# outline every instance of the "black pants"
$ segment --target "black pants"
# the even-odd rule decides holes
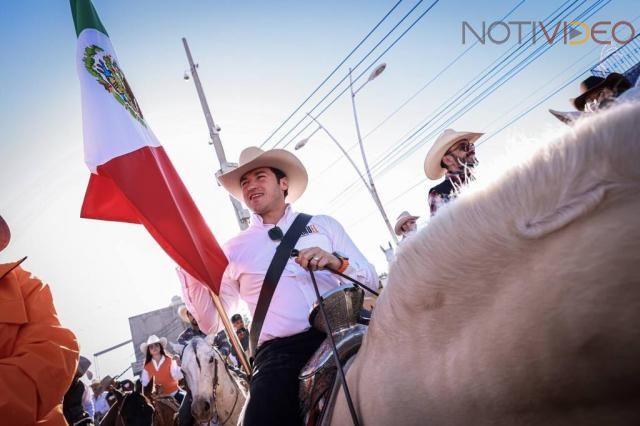
[[[244,418],[243,426],[301,426],[303,421],[298,395],[299,385],[298,376],[302,368],[320,345],[326,336],[314,329],[299,334],[269,341],[259,347],[254,361],[252,378],[250,386],[250,397]]]
[[[187,390],[186,394],[180,405],[177,416],[177,426],[192,426],[194,423],[192,416],[191,411],[192,398],[190,390]]]

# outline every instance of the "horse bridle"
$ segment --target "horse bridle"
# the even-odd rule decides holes
[[[220,422],[218,417],[217,400],[216,392],[219,385],[218,368],[218,357],[214,357],[214,375],[212,383],[213,387],[213,400],[214,414],[210,420],[206,423],[210,423],[216,417],[216,424],[220,426],[225,425],[232,417],[238,402],[239,398],[240,391],[239,386],[236,390],[236,396],[232,407],[228,416],[224,421]],[[229,368],[224,368],[227,374],[231,380],[231,382],[237,384],[228,369]],[[211,347],[222,359],[222,356],[215,346],[212,345]],[[196,361],[198,365],[199,369],[201,369],[200,363],[197,356],[197,351],[196,353]],[[182,349],[182,355],[186,347],[186,346]],[[225,362],[225,367],[230,367],[226,364]]]

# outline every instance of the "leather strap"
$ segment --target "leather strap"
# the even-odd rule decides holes
[[[263,324],[272,298],[280,278],[296,244],[312,216],[303,213],[299,213],[278,246],[266,273],[250,328],[250,353],[255,356],[258,341]]]

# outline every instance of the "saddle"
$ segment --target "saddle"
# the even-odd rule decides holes
[[[364,298],[364,292],[350,284],[346,284],[334,289],[322,296],[342,367],[358,352],[367,329],[368,318],[362,314],[362,306]],[[326,415],[332,395],[340,388],[336,385],[337,368],[328,336],[300,372],[299,377],[300,382],[299,395],[302,411],[311,424],[315,424]],[[310,313],[309,320],[313,327],[321,331],[327,332],[316,302]]]

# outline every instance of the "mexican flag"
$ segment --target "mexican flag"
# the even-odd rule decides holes
[[[217,294],[223,272],[228,262],[225,256],[163,148],[150,128],[127,80],[108,35],[90,0],[70,0],[77,37],[77,67],[81,88],[84,148],[85,161],[91,173],[80,216],[86,218],[142,224],[173,260],[193,277],[206,284]]]

